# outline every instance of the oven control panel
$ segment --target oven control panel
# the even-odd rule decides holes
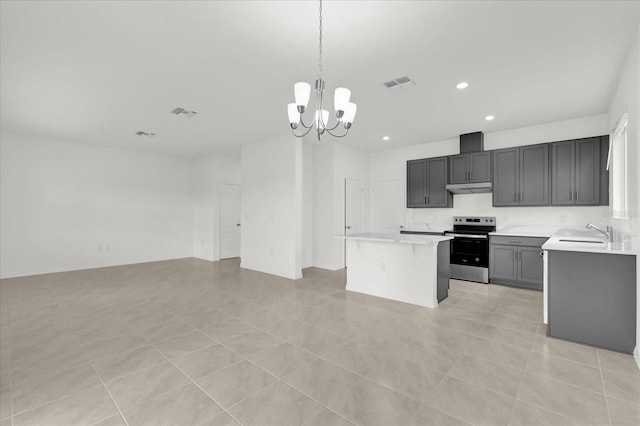
[[[454,225],[470,225],[495,226],[496,222],[496,217],[466,217],[454,216]]]

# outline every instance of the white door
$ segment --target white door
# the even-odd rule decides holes
[[[397,232],[404,227],[405,221],[405,194],[404,179],[375,182],[373,188],[373,231],[393,232]]]
[[[240,256],[240,233],[241,229],[240,214],[240,185],[223,184],[221,188],[220,232],[220,258],[223,259],[238,257]]]
[[[363,231],[363,194],[364,188],[361,181],[356,179],[345,179],[345,235],[361,232]]]

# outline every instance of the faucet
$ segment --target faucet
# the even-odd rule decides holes
[[[605,230],[603,230],[597,226],[590,223],[589,222],[586,226],[587,229],[594,229],[600,232],[605,235],[607,243],[608,242],[613,242],[613,230],[612,226],[607,225]]]

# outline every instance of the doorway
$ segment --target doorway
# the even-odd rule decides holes
[[[240,234],[241,230],[240,211],[240,186],[231,184],[221,184],[220,231],[219,247],[220,251],[220,259],[225,259],[240,257]]]
[[[361,180],[348,178],[345,181],[345,192],[344,235],[348,235],[363,232],[363,203],[364,205],[363,198],[364,187]],[[346,266],[347,262],[346,245],[346,240],[344,241],[344,261]]]

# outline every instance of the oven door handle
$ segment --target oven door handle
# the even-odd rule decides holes
[[[488,239],[488,236],[486,235],[471,235],[463,234],[449,233],[445,233],[445,235],[452,236],[457,238],[461,238],[480,239]]]

